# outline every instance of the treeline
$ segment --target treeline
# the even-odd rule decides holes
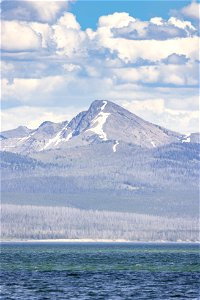
[[[32,206],[8,205],[6,204],[1,206],[1,238],[5,239],[78,239],[90,238],[91,239],[124,239],[132,241],[195,241],[199,240],[198,219],[180,218],[169,218],[131,213],[124,213],[103,211],[83,210],[67,207],[46,207]]]
[[[1,152],[1,167],[2,177],[5,181],[2,182],[2,189],[8,192],[24,190],[24,188],[29,192],[43,192],[44,189],[49,190],[49,186],[57,186],[53,192],[64,192],[69,191],[106,189],[125,190],[137,187],[144,188],[148,187],[159,188],[169,188],[170,190],[183,189],[198,189],[199,169],[199,149],[197,144],[186,145],[184,144],[173,144],[156,149],[142,149],[125,144],[120,144],[119,150],[113,156],[112,148],[110,143],[106,143],[81,147],[75,147],[71,149],[48,151],[44,153],[37,153],[33,154],[35,159],[20,155],[6,152]],[[60,182],[56,182],[58,177]],[[124,183],[129,182],[128,186]]]

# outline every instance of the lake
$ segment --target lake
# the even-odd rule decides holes
[[[1,299],[21,299],[26,300],[39,299],[43,300],[48,299],[56,300],[61,299],[111,299],[115,300],[120,299],[161,299],[165,300],[170,299],[200,299],[199,292],[200,275],[199,256],[199,244],[164,244],[148,243],[144,244],[140,243],[2,243],[1,248]]]

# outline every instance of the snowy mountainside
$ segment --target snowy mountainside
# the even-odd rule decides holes
[[[50,122],[43,122],[36,130],[18,129],[1,133],[2,138],[1,167],[1,203],[36,205],[59,205],[75,207],[83,209],[91,209],[132,212],[146,214],[176,216],[197,216],[199,205],[199,188],[198,184],[199,174],[199,133],[193,133],[185,135],[174,132],[153,124],[142,119],[121,107],[111,102],[102,100],[93,102],[87,111],[81,112],[69,122],[54,123]]]
[[[1,148],[1,150],[4,150],[16,153],[25,153],[27,154],[31,152],[38,151],[44,148],[51,138],[55,136],[55,134],[63,128],[65,128],[68,122],[56,123],[55,123],[48,121],[44,121],[38,128],[34,130],[28,130],[28,134],[23,134],[23,136],[16,134],[18,135],[13,134],[14,130],[11,130],[11,134],[12,136],[13,137],[9,138],[10,134],[10,132],[6,132],[6,136],[4,131],[1,135],[6,137],[6,139],[2,141]]]
[[[69,122],[55,123],[47,121],[43,123],[35,130],[31,130],[25,127],[19,127],[13,130],[1,133],[2,137],[1,146],[2,151],[7,151],[24,154],[29,154],[54,149],[64,149],[96,143],[112,142],[112,147],[111,148],[112,152],[116,152],[121,143],[128,143],[149,149],[158,147],[172,143],[181,142],[196,142],[197,138],[195,134],[191,134],[191,139],[185,135],[171,131],[146,121],[116,104],[105,100],[97,100],[92,103],[87,111],[81,112]]]

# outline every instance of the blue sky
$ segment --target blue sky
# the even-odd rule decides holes
[[[155,15],[160,16],[164,18],[170,18],[170,11],[175,10],[180,10],[183,6],[187,6],[191,1],[181,1],[183,0],[175,1],[165,1],[167,0],[153,1],[150,0],[146,1],[136,1],[132,0],[128,1],[118,1],[114,0],[110,1],[105,0],[99,1],[88,1],[80,0],[75,2],[70,5],[70,11],[76,15],[78,21],[81,25],[82,29],[86,29],[86,28],[90,27],[94,29],[97,27],[98,20],[101,15],[111,14],[115,12],[126,12],[133,16],[138,16],[136,17],[142,20],[147,20],[155,16]]]
[[[32,128],[37,127],[42,121],[49,120],[57,122],[70,119],[80,111],[87,109],[91,102],[96,99],[107,99],[117,103],[149,121],[182,132],[191,132],[198,131],[199,122],[198,117],[198,100],[199,48],[198,15],[199,3],[194,1],[92,1],[32,1],[28,0],[18,1],[1,1],[2,17],[1,49],[2,53],[2,130],[10,129],[20,125],[25,125]]]

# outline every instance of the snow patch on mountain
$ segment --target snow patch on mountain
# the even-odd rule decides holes
[[[107,119],[110,114],[111,113],[106,113],[100,112],[97,116],[92,122],[92,126],[95,126],[91,128],[86,131],[91,131],[97,134],[101,139],[105,141],[108,140],[107,137],[106,133],[103,130],[103,126],[105,123]]]
[[[68,141],[72,138],[73,134],[71,131],[64,140],[67,141]]]
[[[61,142],[65,141],[69,141],[70,140],[72,136],[72,132],[70,132],[66,138],[63,138],[62,135],[63,134],[66,129],[67,131],[68,125],[68,123],[63,129],[56,134],[56,136],[51,139],[49,139],[49,140],[46,144],[42,149],[39,150],[42,151],[48,148],[48,147],[53,145],[56,146]]]
[[[113,146],[113,152],[116,152],[117,148],[116,150],[117,146],[118,144],[119,146],[119,142],[117,141],[115,141],[115,144]]]
[[[92,127],[85,131],[91,131],[98,135],[103,141],[109,140],[107,138],[107,137],[106,133],[103,131],[103,127],[106,122],[107,119],[110,114],[111,113],[104,113],[103,111],[105,108],[107,104],[107,101],[103,101],[103,104],[101,108],[101,112],[92,120],[91,125]]]
[[[104,110],[107,104],[107,101],[103,101],[103,106],[102,104],[101,111],[103,111]]]
[[[19,141],[20,144],[23,143],[33,136],[36,132],[35,130],[34,132],[33,132],[27,136],[20,138]]]
[[[187,135],[182,139],[182,143],[190,143],[190,135],[191,134]]]
[[[50,146],[51,145],[57,145],[60,141],[61,140],[60,137],[60,131],[54,138],[50,139],[49,140],[45,145],[44,147],[40,149],[40,151],[44,150]]]
[[[42,151],[46,149],[51,145],[57,145],[61,140],[60,136],[61,132],[59,132],[54,138],[50,139],[49,140],[45,145],[44,147],[39,150]]]
[[[148,122],[135,115],[116,104],[109,101],[101,100],[95,100],[90,106],[88,110],[81,112],[69,122],[54,123],[49,121],[43,122],[37,129],[33,130],[24,127],[20,127],[0,134],[5,138],[1,138],[1,150],[25,154],[40,152],[44,150],[65,149],[82,146],[95,143],[99,144],[102,141],[110,141],[110,151],[114,153],[118,151],[118,145],[123,148],[124,143],[129,144],[136,145],[141,147],[150,149],[173,143],[199,143],[200,136],[199,133],[188,133],[182,134],[174,132],[162,127]]]

